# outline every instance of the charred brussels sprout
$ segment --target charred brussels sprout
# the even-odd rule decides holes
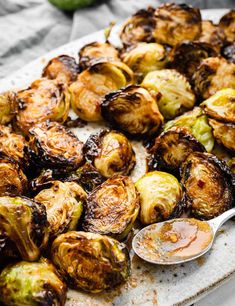
[[[67,280],[72,287],[78,288],[90,292],[96,293],[114,287],[127,280],[130,273],[130,263],[128,251],[125,245],[111,238],[97,234],[84,232],[77,232],[73,231],[61,235],[53,242],[52,249],[52,258],[54,263],[58,268],[60,272]]]
[[[104,130],[97,134],[91,135],[88,139],[84,147],[84,152],[86,159],[94,165],[96,169],[100,172],[103,177],[109,178],[115,174],[119,174],[128,175],[131,171],[135,165],[135,154],[129,141],[124,135],[116,131],[112,131]]]
[[[54,305],[59,306],[65,306],[67,287],[60,277],[54,266],[46,259],[42,259],[38,262],[32,263],[24,261],[9,265],[0,273],[0,301],[9,306],[37,306],[41,305],[48,306]]]
[[[33,82],[29,88],[25,90],[18,92],[16,99],[18,109],[16,117],[16,122],[18,126],[24,134],[27,134],[29,129],[33,126],[38,123],[44,122],[48,120],[54,121],[58,121],[63,123],[67,118],[70,106],[69,101],[65,94],[63,86],[59,84],[54,80],[40,79]]]
[[[94,42],[86,45],[84,47],[80,49],[79,54],[79,65],[82,70],[83,70],[90,67],[94,61],[99,60],[115,61],[119,61],[120,60],[118,50],[113,46],[107,42],[103,43],[98,42]]]
[[[182,194],[182,190],[180,184],[176,178],[172,175],[168,173],[158,171],[154,171],[148,173],[138,180],[135,185],[140,195],[140,221],[145,225],[151,224],[156,222],[160,222],[166,220],[170,218],[179,217],[182,211],[183,207],[181,202]]]
[[[196,152],[189,155],[182,167],[181,172],[182,179],[181,181],[184,186],[185,192],[185,203],[190,209],[193,216],[202,219],[210,219],[219,215],[231,207],[233,200],[231,182],[231,176],[225,163],[217,159],[217,157],[211,154],[198,152]]]
[[[232,158],[228,161],[228,166],[229,166],[234,178],[234,180],[233,178],[235,184],[235,177],[234,177],[235,173],[235,157],[234,157]]]
[[[66,55],[62,55],[55,58],[51,59],[43,71],[43,77],[46,77],[50,79],[57,79],[59,82],[64,83],[70,83],[76,80],[79,70],[78,65],[73,57],[71,57]]]
[[[235,124],[229,123],[224,123],[213,119],[209,119],[209,123],[212,127],[213,129],[213,134],[215,138],[219,144],[223,144],[226,148],[230,150],[235,151]]]
[[[106,95],[104,100],[102,104],[102,116],[112,125],[118,129],[120,129],[129,134],[134,136],[151,135],[155,133],[159,128],[163,122],[163,117],[159,111],[157,103],[155,98],[145,89],[139,86],[131,85],[127,87],[115,92]]]
[[[101,111],[100,107],[102,100],[106,94],[110,92],[118,89],[125,86],[132,81],[133,77],[133,73],[129,67],[124,64],[120,62],[100,62],[91,66],[80,74],[76,82],[71,85],[69,89],[71,96],[71,103],[73,109],[81,119],[88,121],[98,121],[102,119],[101,115]]]
[[[47,217],[49,225],[49,229],[50,238],[53,238],[66,231],[76,230],[78,222],[81,216],[83,209],[84,202],[86,201],[86,193],[77,183],[73,182],[66,182],[54,181],[52,183],[52,187],[42,190],[34,199],[39,202],[43,204],[46,208],[47,212]]]
[[[71,132],[66,128],[60,124],[56,122],[45,122],[40,124],[39,124],[30,129],[29,134],[30,134],[29,145],[30,149],[29,154],[36,165],[39,165],[43,167],[53,168],[58,170],[62,172],[77,169],[83,161],[83,155],[82,151],[83,143]]]
[[[175,70],[171,69],[163,69],[158,71],[154,71],[147,74],[143,81],[141,85],[151,91],[158,93],[160,92],[161,96],[158,101],[159,108],[165,119],[171,119],[177,116],[190,109],[194,107],[195,101],[195,96],[193,92],[189,83],[185,77]]]
[[[235,123],[235,89],[230,88],[226,88],[219,91],[208,99],[199,105],[203,108],[207,115],[213,118],[227,122]]]
[[[0,124],[8,124],[12,120],[15,115],[15,94],[12,92],[7,92],[0,94]]]
[[[235,64],[227,62],[224,58],[214,57],[209,57],[211,58],[204,59],[201,63],[198,68],[193,75],[192,80],[194,85],[194,89],[198,96],[203,99],[207,99],[218,91],[224,88],[235,88]]]
[[[233,43],[225,45],[221,52],[223,57],[224,57],[230,62],[234,64],[235,64],[235,42],[233,42]]]
[[[101,234],[108,235],[120,240],[124,239],[132,228],[133,224],[137,217],[139,210],[139,197],[136,191],[134,184],[130,178],[126,176],[118,176],[114,176],[99,186],[88,196],[87,203],[83,225],[83,230]]]
[[[6,252],[8,247],[7,243],[9,240],[13,243],[15,248],[23,260],[30,261],[36,261],[40,255],[40,248],[45,246],[48,237],[47,232],[47,218],[45,206],[38,203],[37,202],[25,197],[12,197],[6,196],[4,197],[0,197],[0,232],[1,240],[7,242],[0,245],[0,254]]]
[[[235,10],[231,10],[231,11],[224,15],[220,20],[219,25],[224,31],[225,32],[227,41],[232,42],[235,40]]]
[[[165,44],[172,46],[176,45],[184,40],[196,40],[200,36],[201,30],[201,17],[200,10],[192,7],[185,4],[180,4],[169,3],[162,5],[156,9],[154,17],[156,21],[156,26],[153,32],[153,36],[158,43]]]

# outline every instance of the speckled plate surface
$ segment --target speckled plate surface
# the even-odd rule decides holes
[[[235,275],[235,222],[230,220],[221,230],[211,251],[205,256],[198,260],[181,265],[165,267],[161,266],[156,266],[146,263],[131,253],[132,261],[132,274],[128,282],[120,287],[114,290],[100,294],[89,294],[70,290],[68,293],[68,298],[66,306],[115,305],[135,305],[148,306],[155,305],[162,306],[185,305],[190,305]],[[77,58],[78,50],[85,44],[96,40],[100,41],[104,41],[104,34],[102,30],[63,46],[30,63],[9,77],[0,81],[0,92],[8,90],[19,89],[26,87],[34,80],[40,77],[42,69],[47,62],[52,58],[61,54],[67,54]],[[145,152],[142,146],[137,142],[133,142],[134,148],[137,155],[137,166],[132,175],[134,181],[146,171]],[[80,139],[85,141],[89,134],[102,128],[102,124],[90,124],[82,128],[72,129]],[[219,10],[204,10],[202,13],[204,19],[210,19],[217,22],[222,15],[227,11],[219,8]],[[115,46],[119,44],[118,36],[119,26],[116,26],[112,33],[111,39]]]

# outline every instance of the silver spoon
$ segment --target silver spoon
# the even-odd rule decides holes
[[[148,262],[156,264],[167,265],[178,264],[193,260],[201,256],[210,250],[213,244],[216,234],[218,230],[224,223],[235,215],[235,208],[232,208],[219,216],[215,218],[208,221],[196,221],[203,225],[207,226],[207,227],[210,232],[211,236],[210,241],[201,248],[197,250],[189,256],[165,256],[164,254],[160,255],[158,250],[161,250],[162,241],[156,238],[156,242],[151,238],[151,244],[146,243],[146,238],[153,237],[157,237],[157,235],[164,224],[168,223],[177,222],[188,222],[195,219],[182,218],[176,219],[171,220],[159,223],[152,224],[140,230],[134,238],[132,242],[132,246],[134,251],[139,257]],[[191,234],[186,232],[186,235]]]

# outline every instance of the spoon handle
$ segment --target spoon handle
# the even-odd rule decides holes
[[[224,212],[224,213],[217,217],[208,221],[208,222],[213,229],[215,234],[219,228],[228,220],[234,216],[235,216],[235,208],[233,208],[229,210]]]

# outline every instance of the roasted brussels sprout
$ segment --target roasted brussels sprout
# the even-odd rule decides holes
[[[12,92],[7,92],[0,94],[0,124],[8,124],[12,120],[15,115],[15,94]]]
[[[70,131],[66,128],[60,124],[56,122],[45,122],[34,126],[34,127],[29,130],[30,139],[29,140],[29,148],[30,146],[29,154],[34,163],[39,166],[57,169],[62,172],[77,169],[83,161],[83,155],[82,151],[83,143]]]
[[[76,80],[79,70],[78,65],[73,57],[71,57],[67,55],[61,55],[57,57],[52,59],[51,59],[44,69],[43,72],[42,76],[51,79],[57,79],[59,82],[67,84],[72,82]]]
[[[114,287],[127,280],[130,273],[130,263],[128,251],[125,245],[111,238],[97,234],[84,232],[77,232],[73,231],[61,235],[53,242],[52,249],[52,258],[54,263],[58,268],[60,272],[67,280],[72,287],[80,288],[86,291],[96,293]]]
[[[42,79],[34,81],[29,88],[25,90],[18,92],[16,99],[18,105],[18,109],[16,117],[16,122],[18,126],[24,134],[27,134],[29,129],[36,124],[47,120],[58,121],[63,123],[67,118],[70,106],[68,98],[66,98],[67,95],[64,90],[63,85],[58,84],[55,80]]]
[[[194,85],[194,89],[200,99],[207,99],[218,91],[224,88],[235,88],[235,64],[227,62],[226,59],[217,57],[209,57],[211,58],[204,59],[201,63],[198,68],[193,75],[192,80]]]
[[[0,255],[2,255],[8,247],[7,242],[9,240],[14,243],[14,246],[23,260],[30,261],[36,261],[40,255],[40,248],[44,247],[48,239],[47,228],[47,216],[45,206],[25,197],[12,197],[7,196],[3,197],[0,197],[0,237],[1,235]]]
[[[160,92],[161,96],[158,101],[159,108],[165,119],[171,119],[177,116],[190,109],[194,107],[195,101],[195,96],[193,92],[189,83],[185,77],[175,70],[171,69],[163,69],[158,71],[154,71],[147,74],[143,81],[141,85],[149,90],[159,93]]]
[[[150,7],[146,10],[142,9],[138,11],[127,20],[121,30],[120,36],[122,43],[126,46],[134,45],[135,43],[142,42],[150,42],[154,41],[154,39],[152,33],[156,25],[156,22],[154,16],[154,8]]]
[[[90,67],[79,75],[78,80],[71,85],[69,89],[71,96],[71,104],[73,109],[77,114],[80,118],[86,121],[98,121],[102,119],[101,114],[100,105],[105,95],[110,92],[118,89],[125,86],[132,81],[133,77],[133,73],[129,67],[123,63],[119,62],[98,62]]]
[[[235,183],[235,177],[234,177],[235,173],[235,157],[231,158],[228,162],[228,166],[229,166],[234,178],[234,179],[233,178],[234,182],[233,184],[235,185],[234,183]]]
[[[86,160],[92,163],[95,167],[104,177],[109,178],[115,174],[119,174],[128,175],[131,171],[135,165],[135,154],[129,141],[124,135],[118,132],[114,131],[103,130],[97,134],[94,134],[90,136],[84,146],[83,152],[84,152]]]
[[[207,115],[213,118],[227,122],[235,123],[235,89],[230,88],[226,88],[221,90],[217,92],[212,96],[208,99],[199,105],[203,108]]]
[[[176,45],[184,40],[196,40],[200,36],[201,32],[201,17],[200,10],[184,4],[166,3],[157,8],[154,15],[156,22],[156,27],[154,28],[153,35],[155,39],[158,43],[165,44],[172,46],[176,46]]]
[[[230,62],[234,64],[235,64],[235,42],[228,44],[224,46],[221,52],[223,57],[224,57]]]
[[[208,44],[203,42],[189,41],[184,41],[175,47],[173,51],[172,58],[171,67],[176,69],[178,71],[183,74],[184,74],[190,81],[192,76],[202,60],[209,57],[216,56],[216,53],[212,46]]]
[[[86,45],[82,48],[80,49],[79,54],[79,65],[82,70],[83,70],[90,67],[94,61],[99,60],[115,61],[119,61],[120,59],[118,50],[108,42],[102,43],[98,42],[94,42]]]
[[[173,120],[167,122],[164,127],[164,131],[166,131],[171,128],[175,126],[176,127],[182,127],[188,129],[189,133],[190,133],[205,147],[206,151],[211,152],[213,148],[214,144],[214,140],[212,132],[212,128],[210,126],[208,122],[207,116],[204,113],[199,107],[195,107],[192,111],[187,112],[184,114],[178,117]]]
[[[90,193],[87,200],[87,205],[83,225],[83,230],[91,232],[111,236],[119,240],[124,239],[132,228],[133,224],[137,217],[139,210],[139,197],[136,191],[134,184],[130,178],[126,176],[117,175],[109,179]]]
[[[235,124],[229,123],[224,123],[213,119],[209,119],[209,123],[210,125],[213,129],[213,134],[215,138],[219,144],[223,144],[227,149],[235,151]]]
[[[0,273],[0,301],[9,306],[37,306],[41,305],[48,306],[52,305],[61,306],[65,306],[67,287],[60,277],[54,266],[46,259],[40,259],[40,261],[32,263],[24,261],[9,265]]]
[[[40,191],[34,199],[38,202],[43,204],[46,208],[47,212],[47,218],[49,225],[49,229],[50,238],[54,238],[60,234],[66,231],[76,230],[78,222],[81,216],[83,209],[84,202],[86,201],[86,193],[77,183],[73,182],[65,182],[55,181],[51,183],[52,187]]]
[[[155,99],[146,89],[136,85],[130,85],[125,88],[120,89],[119,91],[113,92],[105,96],[101,106],[102,110],[102,115],[110,124],[116,128],[124,131],[131,135],[137,136],[150,135],[154,134],[159,128],[163,122],[163,117],[159,111],[158,106],[156,100],[158,97],[157,95]]]
[[[207,153],[196,152],[189,155],[185,162],[183,163],[181,171],[182,179],[181,181],[184,186],[185,192],[185,204],[190,208],[192,216],[202,219],[210,219],[219,215],[231,207],[233,200],[231,182],[231,177],[229,173],[229,170],[225,163],[217,159],[217,157],[211,154]]]
[[[224,31],[225,32],[227,41],[231,42],[235,41],[235,10],[231,10],[231,11],[224,15],[220,20],[219,25]]]
[[[204,147],[197,139],[193,137],[191,133],[189,133],[188,129],[183,127],[174,127],[173,127],[162,133],[156,138],[154,146],[150,150],[151,155],[150,162],[150,167],[152,168],[163,169],[173,171],[178,171],[181,164],[187,157],[191,153],[197,151],[204,151]]]
[[[159,171],[154,171],[148,173],[138,180],[135,185],[140,195],[140,221],[145,225],[151,224],[156,222],[160,222],[174,217],[179,217],[183,209],[181,201],[182,195],[182,190],[180,184],[176,178],[172,175],[168,173]]]

